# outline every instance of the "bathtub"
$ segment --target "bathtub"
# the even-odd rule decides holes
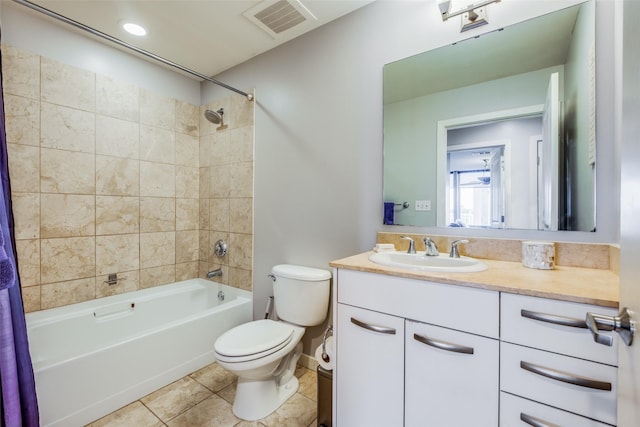
[[[214,341],[221,334],[232,327],[252,320],[252,296],[249,292],[200,279],[192,279],[176,283],[27,314],[27,328],[34,371],[42,426],[82,426],[105,415],[214,361]],[[224,293],[224,302],[219,299],[219,292]]]

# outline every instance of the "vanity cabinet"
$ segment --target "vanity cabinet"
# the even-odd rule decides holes
[[[335,407],[337,426],[357,427],[394,426],[496,426],[498,422],[498,319],[499,296],[497,292],[339,269],[336,273],[337,283]]]
[[[541,425],[575,426],[582,425],[599,425],[595,420],[612,425],[616,425],[617,363],[617,340],[609,347],[595,343],[585,324],[586,313],[590,311],[610,315],[617,315],[616,310],[576,303],[502,293],[501,320],[500,385],[503,397],[509,404],[501,403],[501,426],[518,425],[521,416],[538,421]],[[545,405],[557,409],[552,412]],[[507,398],[507,392],[515,398]]]
[[[544,298],[338,268],[335,272],[334,301],[335,305],[336,365],[334,376],[334,419],[337,427],[416,426],[510,426],[602,427],[616,425],[617,385],[617,339],[611,348],[595,343],[585,324],[586,313],[590,311],[605,315],[617,315],[617,309]]]

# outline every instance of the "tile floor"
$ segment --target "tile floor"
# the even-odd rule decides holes
[[[188,427],[315,427],[317,423],[316,419],[317,405],[317,371],[298,366],[295,374],[299,381],[299,389],[292,397],[273,413],[264,419],[249,422],[237,418],[232,412],[232,404],[235,393],[237,377],[220,367],[217,363],[213,363],[126,406],[86,426],[87,427]]]

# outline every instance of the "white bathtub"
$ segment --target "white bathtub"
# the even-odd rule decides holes
[[[186,281],[27,314],[27,326],[36,384],[42,426],[82,426],[111,412],[214,361],[214,341],[222,333],[235,326],[252,320],[252,298],[249,292],[200,279]],[[224,292],[224,302],[219,302],[218,294]]]

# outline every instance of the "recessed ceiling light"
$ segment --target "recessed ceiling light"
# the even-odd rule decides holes
[[[147,33],[146,29],[139,25],[134,23],[128,22],[122,24],[123,29],[129,33],[133,35],[139,36],[143,36],[147,34]]]

